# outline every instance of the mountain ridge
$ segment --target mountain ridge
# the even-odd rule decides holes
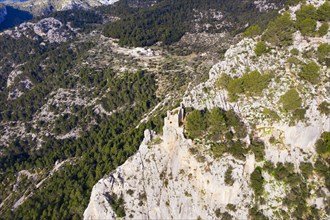
[[[268,43],[269,50],[258,56],[255,48],[262,37],[245,38],[227,50],[222,61],[212,67],[207,81],[185,92],[182,103],[188,110],[186,117],[182,117],[185,108],[181,107],[168,112],[164,120],[163,134],[156,134],[148,130],[145,131],[145,137],[137,153],[114,171],[103,178],[93,187],[89,205],[84,213],[84,219],[108,218],[113,219],[118,217],[147,219],[152,218],[196,219],[223,218],[227,219],[270,218],[282,217],[295,218],[305,215],[327,220],[329,207],[329,193],[328,174],[317,171],[322,159],[318,147],[323,138],[330,133],[330,118],[328,113],[322,113],[319,106],[324,102],[329,102],[329,68],[312,57],[306,57],[302,55],[307,51],[315,50],[323,44],[327,44],[330,36],[329,30],[324,37],[303,36],[298,31],[293,34],[292,45],[285,47],[275,47]],[[211,123],[205,117],[216,117],[218,107],[222,111],[233,111],[242,121],[241,127],[246,127],[247,132],[238,138],[239,128],[231,127],[233,140],[241,140],[242,147],[236,150],[230,141],[214,141],[203,123]],[[264,75],[270,73],[273,78],[258,96],[245,94],[232,100],[228,86],[228,81],[243,78],[247,75],[253,80],[252,75],[257,71]],[[283,111],[281,104],[284,96],[289,92],[291,88],[297,89],[303,102],[297,107],[307,106],[302,118],[292,122],[292,112]],[[318,88],[307,82],[297,74],[300,70],[300,66],[313,61],[320,65]],[[299,51],[297,58],[301,63],[290,63],[291,52],[294,48]],[[300,175],[307,179],[296,180],[302,185],[306,184],[307,190],[296,186],[295,179]],[[301,6],[289,8],[290,15],[295,15]],[[304,174],[307,165],[315,166],[309,174]],[[197,133],[193,140],[189,138],[197,130],[203,134]],[[231,176],[231,181],[227,180],[226,173]],[[313,211],[307,211],[307,206],[312,207]],[[189,127],[195,124],[194,131]],[[258,141],[257,148],[252,146]],[[289,190],[297,191],[297,195]],[[261,203],[259,195],[264,199]],[[270,113],[278,116],[269,116]]]
[[[50,15],[35,19],[0,33],[0,212],[2,217],[8,219],[37,218],[58,218],[81,219],[90,202],[90,210],[98,206],[99,213],[113,218],[127,214],[125,218],[156,216],[207,217],[218,218],[243,217],[250,218],[275,217],[292,218],[317,216],[325,218],[328,208],[328,152],[329,134],[327,124],[329,120],[329,34],[328,5],[318,0],[283,8],[286,1],[245,1],[245,5],[235,4],[234,9],[240,6],[246,17],[237,17],[241,22],[229,29],[222,30],[207,28],[235,22],[221,15],[232,13],[234,1],[226,1],[220,8],[216,5],[220,0],[190,1],[197,5],[193,10],[180,2],[172,1],[173,11],[168,15],[163,4],[153,5],[153,1],[138,1],[126,0],[109,7],[97,7],[90,10],[71,10],[55,12]],[[162,24],[149,29],[165,38],[153,38],[154,44],[142,47],[129,46],[131,39],[143,46],[143,29],[134,27],[156,21]],[[182,26],[181,18],[172,16],[182,31],[183,36],[172,41],[166,33],[174,28],[167,20],[170,14],[182,15],[185,10],[190,12],[191,20]],[[104,30],[118,24],[133,28],[125,41],[108,36]],[[243,184],[245,198],[230,197],[228,192],[238,193],[236,187]],[[109,180],[112,173],[116,177],[114,188],[104,186]],[[156,18],[129,22],[136,17],[151,18],[150,14]],[[194,214],[183,202],[190,204],[199,212]],[[218,202],[208,208],[207,203],[215,198]],[[146,129],[145,140],[153,139],[147,144],[141,144]],[[159,203],[164,208],[150,210]],[[183,102],[185,114],[178,107]],[[135,182],[142,183],[135,187],[130,186]],[[119,28],[123,33],[130,29]],[[263,15],[263,20],[258,19],[258,14]],[[207,180],[214,186],[209,188]]]

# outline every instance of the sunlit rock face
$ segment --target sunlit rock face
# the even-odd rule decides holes
[[[206,156],[204,162],[198,162],[194,156],[189,151],[194,145],[190,139],[186,139],[183,134],[183,129],[180,124],[183,109],[177,109],[168,113],[164,121],[163,136],[157,136],[152,131],[146,130],[144,139],[137,153],[115,171],[99,181],[93,188],[89,205],[84,214],[84,219],[114,219],[118,215],[112,208],[109,202],[114,195],[123,197],[126,217],[141,219],[195,219],[199,217],[209,219],[217,218],[215,210],[225,212],[227,204],[232,204],[238,207],[238,211],[233,215],[239,219],[245,219],[248,215],[248,204],[251,203],[252,193],[247,178],[254,169],[255,160],[253,155],[249,156],[245,164],[228,155],[216,161],[211,156]],[[230,186],[225,184],[224,175],[230,165],[233,169],[234,184]]]

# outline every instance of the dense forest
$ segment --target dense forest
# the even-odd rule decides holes
[[[7,185],[14,182],[18,171],[27,170],[38,173],[38,179],[47,177],[56,162],[68,160],[73,161],[66,164],[37,190],[29,178],[20,183],[18,191],[29,197],[24,204],[14,211],[6,204],[2,207],[0,219],[81,219],[83,212],[87,205],[92,186],[101,178],[122,163],[130,156],[135,153],[143,138],[143,132],[147,127],[159,131],[162,126],[162,116],[152,119],[146,124],[142,124],[136,129],[143,115],[149,111],[158,101],[155,93],[157,88],[154,74],[142,70],[117,74],[109,67],[101,69],[95,69],[81,66],[82,61],[88,54],[88,50],[95,45],[89,41],[75,43],[75,39],[61,44],[41,44],[42,38],[31,39],[24,37],[17,39],[9,37],[0,37],[1,65],[2,69],[1,84],[0,116],[2,124],[24,122],[25,131],[31,134],[39,134],[43,141],[41,149],[35,150],[36,140],[29,136],[13,139],[8,147],[1,146],[0,169],[0,198],[2,202],[7,198],[14,200],[19,198],[9,196],[11,192]],[[102,105],[105,110],[113,113],[107,117],[94,111],[92,107],[75,105],[71,106],[70,112],[61,114],[64,106],[50,106],[50,111],[59,116],[55,121],[53,126],[46,121],[40,120],[36,121],[35,116],[46,103],[52,92],[59,89],[74,90],[80,91],[80,97],[94,98],[102,97],[96,104]],[[13,100],[7,100],[9,90],[6,86],[7,79],[13,68],[15,63],[24,63],[18,68],[22,74],[18,77],[30,79],[33,84],[33,89],[25,90],[23,95]],[[83,12],[80,17],[73,18],[69,12],[53,13],[65,22],[75,20],[75,25],[85,30],[99,21],[97,17],[86,16],[93,12]],[[56,137],[67,133],[79,126],[81,130],[78,138],[57,139]],[[49,128],[52,135],[44,136],[39,132]],[[85,90],[80,88],[91,88]]]
[[[234,1],[216,0],[206,0],[202,1],[198,0],[181,1],[165,0],[153,6],[137,10],[127,14],[126,13],[120,14],[121,20],[110,23],[104,30],[105,35],[110,36],[115,38],[119,38],[119,43],[123,45],[136,46],[148,46],[160,41],[166,44],[170,44],[179,40],[186,32],[205,31],[211,33],[228,31],[234,34],[239,32],[244,29],[246,24],[258,24],[263,27],[272,19],[276,16],[277,12],[276,10],[268,12],[260,13],[252,2],[235,0]],[[120,7],[125,7],[125,1],[122,1]],[[199,30],[196,30],[196,25],[203,27]],[[227,24],[220,25],[218,24],[224,21]],[[212,27],[203,28],[207,24]],[[283,3],[287,2],[279,0],[278,3]],[[221,11],[221,16],[216,13]],[[253,15],[258,12],[258,16]]]
[[[80,219],[88,203],[90,190],[97,180],[122,163],[136,151],[143,137],[143,132],[146,127],[159,130],[163,121],[155,118],[155,122],[150,121],[147,125],[143,123],[137,130],[136,128],[142,115],[156,103],[155,90],[156,88],[153,75],[140,71],[136,73],[131,73],[116,79],[115,75],[109,68],[98,73],[91,70],[80,70],[82,84],[98,85],[99,89],[111,88],[111,92],[101,102],[107,110],[115,109],[119,106],[126,106],[125,110],[113,114],[109,117],[105,118],[93,112],[92,108],[78,109],[74,115],[59,118],[58,125],[54,130],[59,133],[72,130],[70,117],[74,117],[82,125],[96,119],[95,125],[89,129],[85,128],[80,138],[60,140],[50,137],[46,138],[42,148],[37,151],[30,151],[29,149],[33,142],[17,140],[13,144],[0,160],[2,189],[1,198],[4,198],[7,194],[5,183],[15,177],[16,172],[23,170],[49,170],[56,161],[61,161],[71,158],[77,158],[73,166],[68,165],[51,177],[51,181],[49,181],[21,206],[14,212],[10,211],[3,213],[2,218],[9,219],[13,217],[17,219],[41,219],[56,218],[66,219],[75,218]],[[17,115],[23,115],[22,121],[35,111],[46,94],[40,92],[48,92],[47,88],[51,88],[55,86],[69,87],[73,84],[71,77],[64,77],[61,84],[55,82],[51,85],[41,83],[40,90],[33,90],[36,94],[31,99],[28,95],[19,100],[24,101],[16,106],[15,102],[10,104],[19,112],[25,108],[16,108],[20,106],[26,106],[29,113],[22,112]],[[34,191],[30,188],[26,194]],[[45,82],[52,82],[48,78]],[[111,93],[117,93],[114,97]],[[34,101],[32,104],[26,101]],[[12,109],[11,115],[15,115]],[[8,120],[13,120],[12,116]],[[34,107],[32,110],[29,106]]]

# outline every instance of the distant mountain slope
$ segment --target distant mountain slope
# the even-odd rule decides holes
[[[257,23],[262,26],[266,26],[267,22],[276,16],[278,9],[283,8],[287,0],[246,1],[234,0],[230,1],[222,0],[179,0],[175,1],[169,0],[163,0],[151,7],[144,9],[122,16],[120,20],[109,24],[105,29],[105,35],[110,37],[119,38],[119,43],[123,45],[136,46],[149,46],[159,41],[168,44],[178,41],[186,32],[194,33],[198,32],[217,33],[221,33],[228,32],[234,35],[250,25]]]
[[[53,11],[64,10],[82,8],[88,9],[87,8],[105,5],[109,5],[114,3],[118,1],[119,0],[30,0],[28,1],[5,1],[5,3],[21,9],[22,10],[28,11],[35,15],[45,15]]]
[[[4,15],[1,23],[0,21],[0,31],[4,30],[5,29],[11,28],[22,23],[31,19],[32,19],[33,16],[29,12],[14,8],[10,6],[4,6],[5,10],[6,8],[6,12],[5,17]],[[0,16],[1,17],[1,14]],[[0,20],[1,22],[1,19]]]
[[[0,23],[2,23],[4,21],[5,17],[7,14],[7,10],[5,6],[4,5],[0,5]]]

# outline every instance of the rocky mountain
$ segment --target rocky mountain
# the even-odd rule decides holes
[[[4,5],[0,5],[0,23],[4,21],[6,14],[7,16],[7,11],[5,6]]]
[[[329,3],[325,1],[310,1],[304,2],[278,0],[255,1],[223,0],[193,0],[185,1],[121,0],[113,4],[85,10],[62,10],[21,24],[0,33],[0,219],[51,219],[176,218],[260,219],[265,218],[286,219],[304,218],[327,219],[329,211],[329,55]]]
[[[317,51],[326,44],[329,48],[330,31],[322,36],[302,36],[300,31],[293,32],[291,46],[277,47],[267,42],[263,54],[258,53],[258,46],[267,33],[263,35],[243,39],[226,52],[223,60],[212,67],[209,73],[209,80],[186,91],[182,107],[166,112],[162,134],[147,130],[137,153],[114,171],[103,178],[93,187],[90,202],[84,213],[84,219],[114,219],[118,217],[134,219],[242,219],[299,218],[303,216],[310,216],[317,219],[329,219],[329,166],[328,161],[330,125],[329,105],[330,95],[329,66],[313,55],[306,56],[307,52]],[[226,117],[231,110],[243,121],[241,125],[247,129],[239,139],[240,129],[229,125],[230,134],[222,140],[221,133],[212,137],[213,127],[201,129],[204,135],[196,135],[193,140],[186,137],[192,136],[191,130],[192,124],[201,127],[204,119],[191,116],[196,112],[203,114],[207,123],[213,124],[216,117]],[[262,83],[259,79],[270,73],[267,83],[257,95],[244,92],[236,98],[232,97],[232,83],[240,79],[248,79],[236,89],[241,90],[244,85],[256,80],[256,85]],[[313,82],[303,76],[302,72],[306,66],[317,65],[317,81]],[[281,16],[299,16],[304,6],[291,7]],[[291,105],[295,98],[293,93],[297,93],[298,104],[290,110],[287,105]],[[320,150],[321,141],[328,147],[324,155]],[[239,144],[227,140],[233,137],[239,140]],[[186,108],[197,109],[192,112],[185,113]],[[225,126],[226,118],[216,126]],[[222,116],[217,108],[225,112]],[[327,105],[326,111],[320,106]],[[318,6],[320,2],[311,2]],[[286,98],[291,98],[286,105]],[[298,117],[297,110],[302,112]],[[307,74],[312,74],[310,68]]]
[[[30,0],[28,1],[6,1],[5,3],[12,6],[17,7],[22,10],[31,12],[32,14],[37,15],[49,14],[51,12],[55,10],[55,11],[72,9],[76,9],[78,8],[83,9],[87,9],[91,7],[99,6],[104,5],[109,5],[114,3],[118,1],[119,0]]]

